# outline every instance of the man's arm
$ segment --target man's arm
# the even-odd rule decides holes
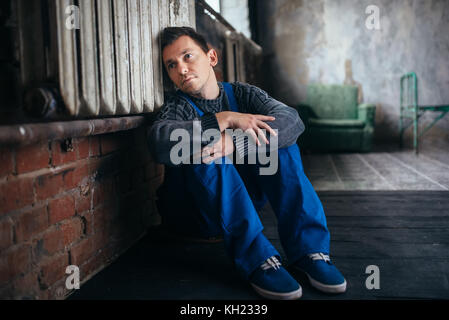
[[[253,113],[262,114],[275,117],[275,120],[270,123],[271,128],[278,130],[278,147],[283,148],[291,145],[295,143],[300,135],[304,132],[305,128],[304,124],[299,116],[298,112],[294,108],[290,107],[268,95],[266,92],[259,88],[251,85],[242,84],[241,90],[248,93],[241,96],[248,101],[242,105],[248,107],[246,112]]]
[[[255,115],[261,115],[275,118],[270,121],[267,117],[262,121],[267,121],[270,128],[278,131],[278,148],[286,147],[295,143],[300,134],[304,131],[305,127],[296,110],[271,97],[264,91],[258,87],[247,84],[236,82],[234,92],[240,108],[240,112]],[[228,119],[233,118],[238,118],[240,114],[232,113],[219,113],[216,115],[220,128],[228,126],[233,122]],[[237,151],[241,156],[250,152],[256,152],[258,148],[249,140],[247,144],[239,143],[236,147]],[[273,134],[268,128],[267,133]],[[259,128],[267,128],[260,125],[259,123]],[[252,121],[248,117],[248,121]]]
[[[268,130],[272,135],[277,135],[275,131],[264,121],[274,121],[275,117],[262,115],[228,111],[224,111],[216,114],[216,118],[221,132],[228,128],[241,129],[245,132],[249,134],[258,145],[260,145],[260,141],[268,143],[268,141],[262,129]]]
[[[181,149],[189,151],[188,157],[192,160],[190,157],[194,151],[192,146],[197,145],[203,147],[210,141],[202,141],[203,132],[209,129],[218,129],[219,127],[215,115],[211,114],[207,114],[194,120],[183,120],[187,118],[195,118],[193,111],[183,100],[177,99],[171,100],[167,98],[166,103],[158,113],[152,125],[147,132],[147,139],[150,151],[157,162],[168,165],[174,166],[169,155],[175,145]],[[172,134],[181,132],[185,133],[186,139],[171,141],[170,138]]]

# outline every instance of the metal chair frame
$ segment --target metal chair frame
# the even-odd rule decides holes
[[[419,147],[418,143],[420,137],[426,133],[429,129],[449,112],[449,105],[431,105],[423,106],[418,104],[418,80],[415,72],[410,72],[400,77],[400,115],[399,124],[400,138],[399,144],[402,149],[403,143],[403,136],[404,132],[409,126],[413,124],[413,144],[416,155],[418,153]],[[433,122],[428,125],[422,130],[418,132],[419,127],[418,126],[419,118],[423,116],[426,111],[437,112],[441,112],[441,114],[433,120]],[[404,126],[404,119],[412,119]]]

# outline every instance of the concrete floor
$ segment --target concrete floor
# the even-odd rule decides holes
[[[449,150],[432,146],[423,146],[417,156],[412,149],[400,150],[394,146],[388,145],[375,147],[371,153],[303,153],[302,158],[305,172],[314,187],[318,191],[343,190],[386,190],[426,190],[445,191],[449,190]]]

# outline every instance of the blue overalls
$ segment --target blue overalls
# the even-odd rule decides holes
[[[330,237],[322,204],[303,170],[299,149],[296,143],[288,147],[278,149],[278,171],[273,175],[259,175],[260,164],[231,164],[227,163],[217,164],[213,162],[209,164],[186,164],[176,167],[166,166],[164,183],[158,191],[158,206],[164,223],[182,232],[188,230],[192,233],[206,237],[222,235],[227,252],[237,269],[244,278],[248,279],[251,273],[270,257],[275,255],[280,257],[279,253],[262,233],[263,227],[257,212],[269,201],[278,219],[278,230],[282,246],[291,264],[307,254],[318,252],[329,254]],[[232,111],[238,112],[238,106],[231,86],[228,82],[223,84]],[[188,96],[184,95],[199,115],[203,113]]]

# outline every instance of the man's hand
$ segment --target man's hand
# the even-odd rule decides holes
[[[276,119],[274,117],[270,116],[255,114],[251,114],[228,111],[224,111],[216,114],[217,121],[222,132],[227,128],[238,129],[242,129],[246,133],[252,136],[257,145],[261,146],[261,144],[258,138],[262,139],[266,144],[270,143],[261,129],[265,129],[269,131],[271,135],[277,136],[276,132],[266,123],[263,121],[273,121]]]
[[[232,137],[222,132],[221,137],[213,146],[209,147],[204,147],[201,152],[202,162],[205,163],[209,163],[217,159],[228,155],[233,153],[235,148],[234,146]]]

